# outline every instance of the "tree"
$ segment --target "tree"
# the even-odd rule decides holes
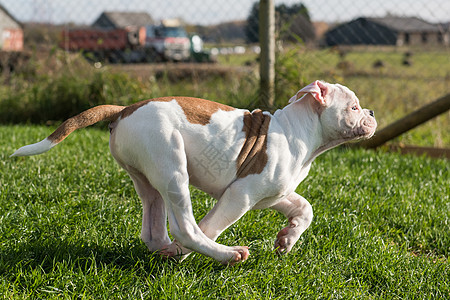
[[[249,43],[255,43],[259,42],[259,1],[254,3],[247,19],[247,24],[245,28],[245,32],[248,44]]]
[[[308,10],[305,5],[301,4],[303,3],[299,3],[297,4],[293,4],[292,6],[288,6],[284,4],[282,4],[278,5],[275,9],[278,14],[279,14],[280,18],[284,18],[282,19],[289,18],[295,16],[299,14],[303,15],[310,22],[310,18]]]
[[[281,4],[275,7],[276,19],[276,29],[280,39],[295,41],[299,38],[306,42],[311,41],[315,39],[315,32],[311,22],[308,9],[304,4],[298,3],[291,6]],[[247,25],[245,29],[246,37],[248,43],[255,43],[259,42],[259,1],[254,3],[247,19]]]

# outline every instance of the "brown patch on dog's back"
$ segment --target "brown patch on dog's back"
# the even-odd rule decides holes
[[[237,178],[243,178],[251,174],[260,174],[266,165],[268,160],[267,149],[267,136],[270,120],[270,115],[264,115],[261,110],[256,110],[253,112],[244,114],[244,125],[242,130],[246,132],[246,138],[243,146],[240,152],[236,163],[237,173]]]
[[[136,110],[152,101],[154,101],[154,99],[149,99],[151,100],[146,100],[138,102],[128,106],[122,111],[121,115],[121,119],[123,119],[129,116],[135,112]]]
[[[131,105],[124,109],[121,115],[122,119],[128,117],[138,109],[143,106],[153,101],[158,102],[169,102],[175,100],[182,109],[187,119],[190,123],[195,124],[205,125],[209,123],[212,115],[219,110],[227,111],[231,111],[235,109],[235,108],[219,103],[203,99],[190,97],[163,97],[142,101]]]
[[[209,123],[212,115],[219,110],[226,111],[231,111],[236,109],[226,105],[211,101],[203,99],[186,97],[174,97],[178,103],[182,108],[187,118],[190,123],[195,124],[205,125]]]

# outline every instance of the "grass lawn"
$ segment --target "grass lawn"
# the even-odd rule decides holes
[[[285,218],[271,210],[251,211],[223,234],[218,241],[228,245],[249,245],[251,256],[247,261],[234,267],[225,267],[209,258],[196,254],[181,263],[162,259],[148,251],[140,238],[141,205],[130,180],[109,155],[107,129],[78,130],[59,146],[40,156],[9,159],[9,155],[18,147],[40,140],[52,132],[52,128],[40,126],[1,126],[0,131],[0,293],[6,299],[75,298],[84,299],[317,299],[450,299],[450,267],[448,261],[450,246],[449,228],[450,194],[450,161],[404,156],[396,154],[339,148],[328,152],[316,160],[308,178],[296,190],[312,203],[315,215],[313,222],[290,254],[279,258],[272,250],[275,235],[286,223]],[[195,217],[199,220],[213,206],[214,200],[200,191],[192,189]]]

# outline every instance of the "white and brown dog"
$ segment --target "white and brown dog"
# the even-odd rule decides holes
[[[67,120],[48,137],[40,142],[20,148],[11,156],[23,156],[43,153],[58,144],[74,130],[105,120],[110,120],[110,147],[113,157],[129,174],[143,205],[142,233],[141,237],[151,251],[157,251],[168,256],[186,255],[192,250],[211,257],[225,264],[233,264],[247,259],[249,255],[248,247],[242,246],[229,247],[215,242],[216,238],[247,211],[251,209],[272,208],[284,214],[290,223],[277,234],[275,246],[280,253],[287,253],[311,223],[313,215],[311,205],[294,190],[307,175],[313,160],[326,150],[348,141],[372,136],[376,128],[376,122],[372,111],[361,108],[358,99],[352,91],[341,85],[316,81],[301,90],[289,100],[290,104],[272,114],[256,110],[252,112],[201,99],[182,97],[172,97],[158,98],[140,102],[127,107],[107,105],[95,107]],[[219,201],[197,226],[193,214],[188,184],[196,186]],[[171,233],[175,239],[172,243],[167,231],[167,216]]]

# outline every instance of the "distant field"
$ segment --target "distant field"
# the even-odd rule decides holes
[[[40,59],[10,78],[1,79],[6,83],[0,86],[0,124],[21,123],[54,123],[97,104],[128,104],[141,100],[155,97],[173,95],[186,95],[214,100],[242,108],[253,109],[260,106],[258,94],[258,66],[256,54],[218,56],[219,64],[114,65],[96,69],[82,58],[74,55],[68,57],[60,52],[55,52],[46,59]],[[361,106],[374,109],[380,129],[410,112],[450,92],[450,56],[447,50],[416,50],[397,48],[361,48],[347,49],[341,53],[336,49],[313,50],[300,47],[286,47],[276,55],[276,108],[280,108],[287,104],[287,100],[302,87],[317,79],[344,84],[353,90],[361,100]],[[450,147],[450,111],[398,138],[394,142],[424,146]],[[411,53],[409,66],[402,65],[407,51]],[[375,68],[375,62],[381,62],[383,67]]]
[[[448,161],[369,151],[337,149],[326,153],[315,161],[309,176],[296,190],[313,204],[314,221],[288,256],[278,257],[272,251],[275,235],[286,223],[285,218],[271,210],[251,211],[221,235],[218,242],[230,245],[249,245],[251,256],[247,261],[234,267],[224,267],[212,260],[196,254],[181,263],[161,259],[147,250],[140,237],[141,204],[126,173],[119,168],[108,152],[108,128],[79,130],[47,154],[25,158],[7,158],[16,148],[39,140],[48,135],[53,126],[0,126],[0,294],[6,299],[230,299],[448,299],[450,294],[449,236],[450,168]],[[198,221],[214,205],[214,200],[200,191],[192,189],[195,216]]]
[[[302,49],[293,49],[284,53],[296,61],[300,75],[308,81],[314,78],[319,78],[331,82],[339,82],[351,88],[359,97],[363,107],[369,107],[375,111],[376,117],[381,128],[429,102],[450,93],[450,56],[448,51],[425,51],[390,48],[369,48],[364,49],[358,48],[351,50],[347,50],[341,59],[337,50],[331,49],[316,51],[310,51]],[[397,142],[420,145],[450,147],[450,111],[439,117],[400,137]],[[407,51],[413,53],[409,58],[411,65],[407,66],[403,65],[404,55]],[[373,67],[376,62],[382,62],[384,66],[377,68]]]
[[[416,50],[397,48],[364,48],[346,49],[343,59],[336,49],[312,50],[301,48],[288,48],[277,54],[277,106],[283,106],[292,95],[305,84],[317,79],[344,84],[351,88],[359,97],[363,106],[375,110],[380,129],[410,112],[438,98],[450,93],[450,54],[445,50]],[[255,102],[254,92],[257,88],[258,82],[242,75],[252,69],[258,70],[257,55],[253,53],[238,55],[218,56],[219,65],[209,65],[191,66],[192,73],[200,75],[200,82],[194,80],[192,93],[201,95],[202,91],[208,97],[244,107]],[[450,111],[398,138],[395,142],[426,146],[450,147]],[[218,87],[217,96],[205,76],[209,68],[211,77],[220,73],[228,66],[230,74],[236,74],[224,78],[224,82],[217,85],[217,80],[214,84]],[[173,89],[177,89],[178,83],[182,89],[189,88],[183,80],[180,84],[175,81]],[[403,61],[407,52],[412,53],[408,58],[410,65],[405,67]],[[375,62],[382,62],[382,67],[374,67]],[[132,66],[125,69],[133,74]],[[138,68],[136,74],[142,74]]]

